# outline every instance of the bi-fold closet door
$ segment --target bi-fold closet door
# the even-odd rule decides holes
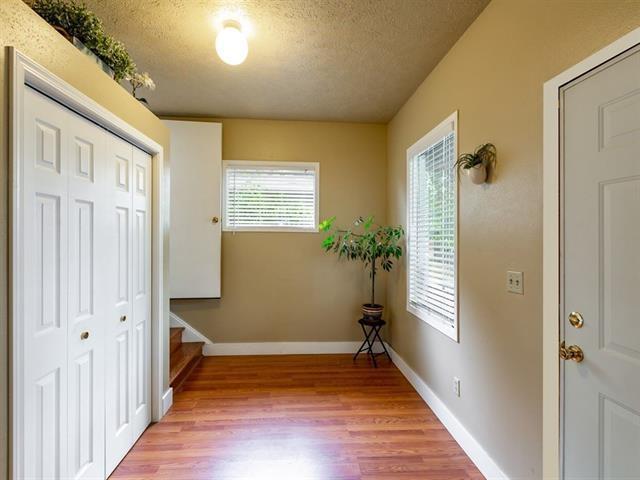
[[[51,478],[72,479],[106,478],[150,422],[150,375],[151,161],[150,156],[30,88],[25,88],[19,181],[20,216],[13,221],[21,226],[23,253],[15,280],[20,284],[24,317],[14,321],[21,322],[23,367],[14,382],[23,400],[18,421],[20,435],[15,440],[19,453],[20,473],[27,479]]]

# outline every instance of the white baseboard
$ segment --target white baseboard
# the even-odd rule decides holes
[[[170,312],[170,327],[179,327],[184,328],[182,335],[182,342],[204,342],[206,346],[213,343],[210,339],[197,330],[196,329],[173,312]]]
[[[275,355],[298,354],[330,354],[355,353],[362,342],[358,341],[344,341],[342,342],[267,342],[245,343],[214,343],[205,345],[203,349],[203,356],[209,356],[246,355]]]
[[[472,435],[447,407],[409,365],[387,343],[387,348],[395,364],[434,413],[477,467],[487,480],[509,480],[509,478],[500,468]]]
[[[172,405],[173,403],[173,388],[169,387],[162,397],[162,416],[164,416]]]

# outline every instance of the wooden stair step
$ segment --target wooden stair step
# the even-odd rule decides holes
[[[183,327],[170,327],[170,353],[172,354],[179,348],[182,343],[182,332],[186,329]]]
[[[203,357],[202,350],[204,342],[189,342],[185,343],[181,343],[179,348],[170,355],[170,386],[176,391]]]

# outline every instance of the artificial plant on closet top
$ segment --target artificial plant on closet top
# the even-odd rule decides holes
[[[367,316],[378,316],[382,314],[382,305],[376,304],[375,299],[375,286],[376,276],[380,267],[385,271],[391,271],[394,265],[393,261],[401,258],[403,251],[399,244],[404,234],[403,226],[384,226],[376,224],[372,215],[366,218],[358,217],[353,224],[353,228],[340,228],[333,225],[336,219],[335,215],[319,224],[320,231],[331,233],[323,240],[322,245],[326,252],[335,252],[339,257],[362,262],[369,271],[371,282],[371,295],[370,304],[363,304],[363,313]]]
[[[134,62],[123,43],[113,38],[105,32],[103,22],[83,4],[79,4],[72,0],[34,0],[31,4],[32,9],[66,38],[70,40],[74,37],[112,69],[114,81],[127,80],[131,85],[133,95],[136,99],[136,90],[142,86],[154,90],[156,86],[148,73],[139,73]],[[145,102],[145,99],[138,99]]]

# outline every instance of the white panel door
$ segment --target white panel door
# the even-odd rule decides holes
[[[24,117],[20,182],[21,217],[15,220],[22,228],[24,253],[19,273],[15,277],[23,292],[24,318],[16,320],[23,326],[23,370],[15,382],[24,399],[16,442],[21,456],[17,468],[22,479],[100,479],[110,474],[150,422],[151,300],[151,157],[30,88],[25,88]]]
[[[132,288],[133,274],[132,261],[133,231],[132,191],[133,149],[131,145],[116,137],[109,135],[108,143],[107,178],[107,190],[110,227],[107,239],[110,246],[105,252],[109,259],[107,270],[108,274],[106,328],[106,355],[107,363],[105,371],[106,389],[105,427],[106,431],[106,474],[110,474],[133,444],[133,413],[132,409],[133,371],[133,356],[132,337],[133,309]]]
[[[172,298],[219,298],[221,293],[220,279],[221,237],[221,148],[222,128],[221,123],[182,121],[164,121],[171,131],[171,214],[170,270],[171,274],[170,294]]]
[[[132,261],[133,313],[131,325],[132,331],[132,368],[133,384],[131,397],[133,417],[133,433],[134,441],[141,435],[149,424],[151,419],[150,388],[151,368],[150,364],[151,334],[150,314],[151,309],[151,177],[152,161],[150,155],[133,147],[133,256]]]
[[[21,281],[24,294],[23,345],[24,370],[21,379],[24,402],[22,423],[23,437],[21,447],[24,479],[51,479],[66,478],[68,453],[67,440],[68,417],[67,412],[67,344],[68,247],[67,238],[67,172],[70,167],[66,148],[69,142],[67,125],[68,114],[54,102],[27,87],[24,94],[24,125],[21,197],[23,217],[17,220],[23,223],[24,261]]]
[[[585,359],[580,363],[569,361],[563,362],[564,392],[563,417],[563,474],[566,479],[598,479],[627,480],[640,479],[640,53],[637,49],[621,56],[566,87],[562,96],[564,167],[564,267],[563,331],[566,344],[581,347]],[[567,320],[573,311],[582,315],[583,325],[578,328]]]
[[[69,113],[69,132],[67,140],[68,176],[68,222],[69,226],[68,263],[69,290],[68,301],[68,440],[68,478],[79,479],[104,478],[104,359],[106,308],[105,294],[107,287],[105,272],[107,258],[104,254],[108,247],[105,241],[107,211],[105,198],[106,156],[106,133],[95,125],[81,117]]]

